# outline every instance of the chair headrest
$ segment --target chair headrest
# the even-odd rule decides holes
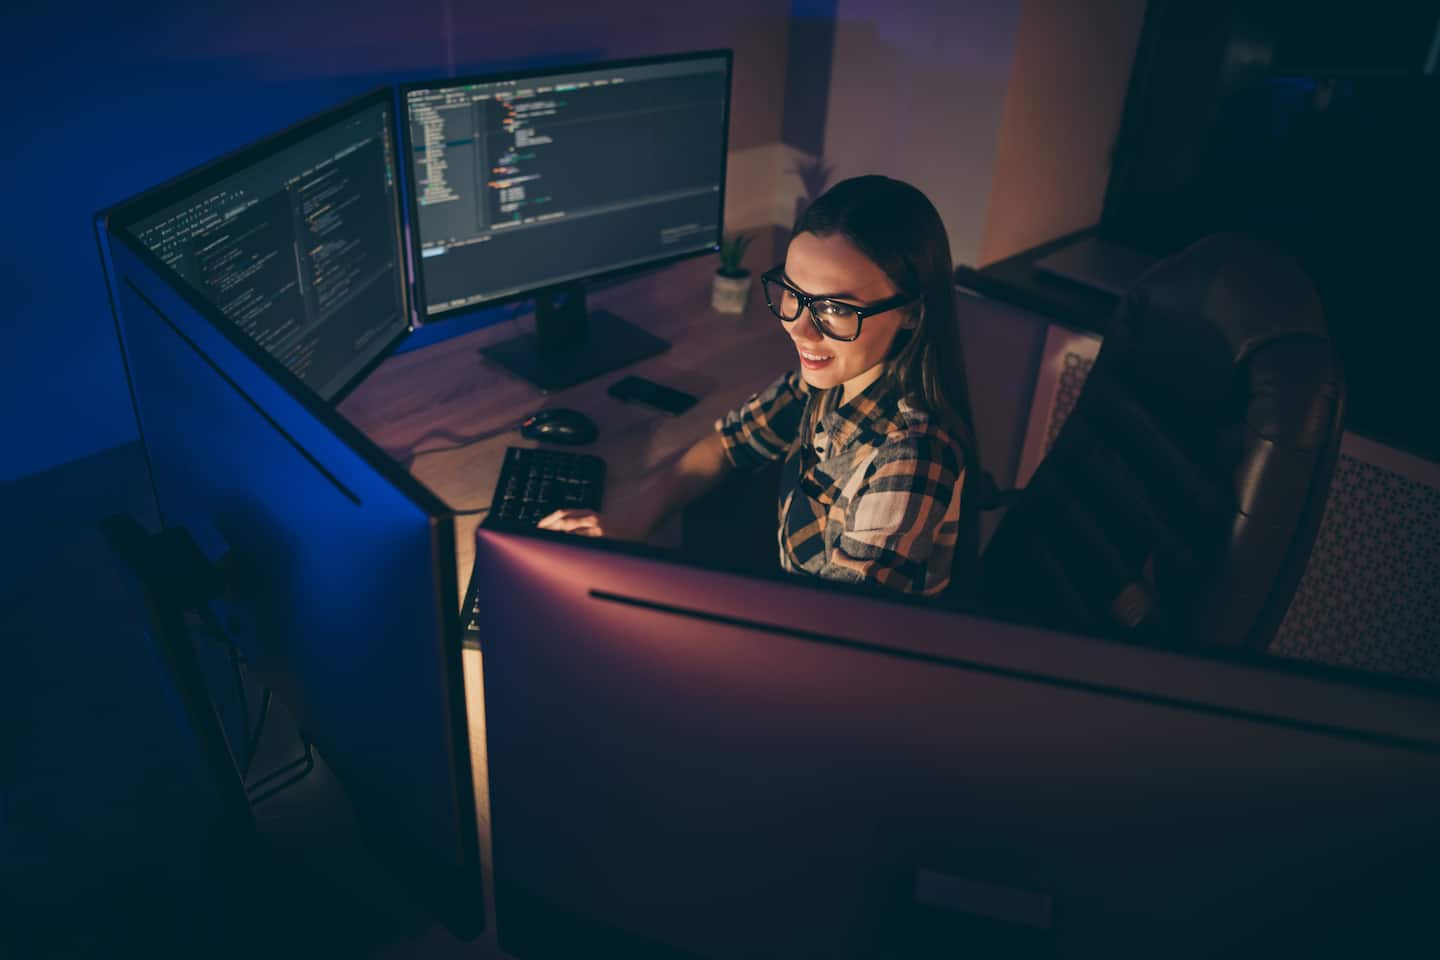
[[[1161,417],[1173,425],[1234,420],[1244,402],[1234,373],[1260,350],[1278,341],[1299,338],[1323,342],[1328,338],[1319,295],[1296,261],[1240,234],[1219,234],[1205,238],[1148,270],[1117,310],[1104,350],[1107,368],[1118,372],[1137,399],[1152,406]]]
[[[1136,283],[1118,317],[1120,329],[1150,340],[1166,334],[1192,348],[1203,345],[1222,352],[1229,364],[1240,364],[1263,345],[1285,336],[1328,337],[1318,293],[1294,259],[1240,234],[1216,234],[1205,238],[1150,268]]]

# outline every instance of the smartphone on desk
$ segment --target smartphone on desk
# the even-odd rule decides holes
[[[681,391],[664,386],[644,378],[633,376],[627,376],[609,387],[607,392],[614,397],[625,402],[638,402],[673,415],[679,415],[697,404],[697,398]]]

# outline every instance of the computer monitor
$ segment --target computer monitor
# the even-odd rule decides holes
[[[561,389],[662,351],[669,345],[640,326],[603,311],[585,311],[584,283],[718,249],[723,227],[731,53],[725,50],[406,85],[400,91],[406,113],[404,155],[413,235],[418,248],[417,297],[426,320],[509,299],[536,298],[536,332],[484,349],[486,356],[545,390]]]
[[[1406,933],[1428,939],[1440,846],[1440,698],[1435,690],[1249,656],[1200,656],[1044,631],[846,590],[820,581],[754,577],[691,566],[654,550],[555,534],[480,529],[475,571],[485,674],[497,936],[513,955],[736,956],[973,956],[1141,954],[1254,952],[1261,944],[1291,948],[1376,946]]]
[[[392,102],[380,93],[352,109],[342,109],[268,140],[264,153],[247,152],[206,166],[204,178],[150,193],[127,204],[125,230],[257,345],[324,400],[335,401],[379,362],[409,330]]]
[[[391,127],[394,90],[381,90],[336,108],[103,213],[117,304],[117,333],[163,526],[186,530],[228,583],[220,617],[250,664],[288,708],[340,782],[376,846],[388,852],[407,889],[421,889],[452,928],[469,934],[483,923],[478,842],[463,689],[452,514],[444,504],[326,402],[377,357],[404,321]]]

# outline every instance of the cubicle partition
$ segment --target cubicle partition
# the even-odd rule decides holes
[[[119,339],[162,525],[187,531],[224,580],[227,595],[215,605],[247,661],[285,704],[338,778],[379,849],[389,852],[407,887],[419,883],[453,929],[474,932],[484,925],[477,832],[461,671],[461,627],[456,606],[454,522],[448,507],[355,428],[317,393],[130,232],[137,215],[221,178],[268,148],[264,143],[227,159],[108,212],[105,216]],[[389,90],[365,99],[388,117]]]

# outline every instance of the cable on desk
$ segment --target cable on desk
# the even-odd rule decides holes
[[[457,438],[457,442],[449,446],[435,448],[414,452],[413,446],[407,459],[403,460],[403,465],[408,469],[412,467],[416,461],[423,457],[434,454],[453,452],[494,438],[519,429],[523,421],[517,421],[502,427],[469,438]],[[417,445],[423,442],[436,434],[428,434],[417,441]]]
[[[486,514],[490,512],[491,507],[487,507],[468,510],[461,510],[453,511],[455,516],[477,516]]]

